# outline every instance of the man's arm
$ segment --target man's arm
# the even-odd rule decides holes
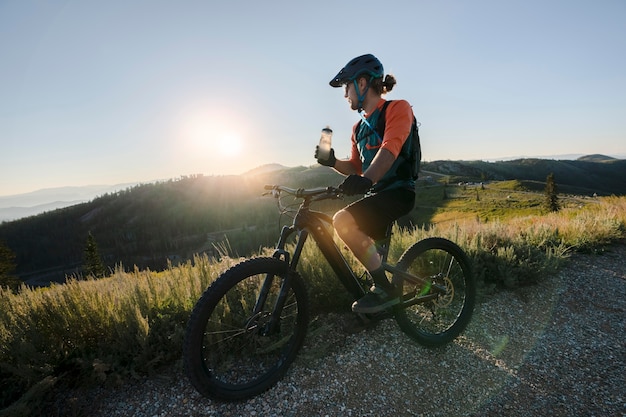
[[[364,173],[363,176],[371,180],[375,184],[383,177],[392,166],[395,161],[396,157],[389,151],[387,149],[381,148],[377,153],[372,162],[368,168]]]
[[[359,173],[356,168],[350,160],[337,160],[333,168],[338,172],[342,174],[347,175],[355,174]]]
[[[363,174],[363,176],[368,178],[375,184],[383,177],[392,166],[396,158],[388,149],[381,148],[377,153],[368,169]],[[338,172],[345,175],[360,174],[359,170],[355,166],[350,160],[337,160],[333,168]]]

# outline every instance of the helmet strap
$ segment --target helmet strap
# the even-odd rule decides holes
[[[371,80],[368,80],[368,82],[363,94],[360,94],[357,79],[356,77],[353,81],[358,101],[357,105],[358,109],[356,109],[360,112],[363,111],[363,106],[364,102],[367,92],[369,89]]]

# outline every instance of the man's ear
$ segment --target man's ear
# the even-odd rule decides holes
[[[365,90],[367,86],[368,81],[365,77],[362,77],[358,78],[359,93],[362,94]]]

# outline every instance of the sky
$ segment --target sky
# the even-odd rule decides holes
[[[277,163],[287,166],[314,166],[314,149],[325,126],[333,128],[333,146],[338,157],[348,156],[351,126],[360,119],[345,100],[343,90],[331,88],[327,82],[353,57],[367,53],[375,54],[398,83],[385,98],[409,100],[420,123],[423,160],[491,160],[499,158],[597,153],[626,158],[626,2],[622,0],[499,0],[311,1],[117,1],[40,1],[0,0],[0,196],[24,193],[46,188],[151,181],[195,174],[214,175],[239,174],[264,164]]]

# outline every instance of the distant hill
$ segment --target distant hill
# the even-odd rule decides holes
[[[617,158],[614,158],[609,156],[598,154],[595,154],[591,155],[583,156],[577,159],[577,160],[581,161],[594,162],[609,162],[617,160]]]
[[[441,175],[448,175],[453,182],[465,180],[481,181],[494,180],[500,181],[517,179],[543,182],[550,173],[554,174],[556,182],[562,191],[570,188],[573,193],[607,195],[613,194],[620,195],[626,194],[626,160],[613,158],[601,155],[590,155],[573,160],[523,159],[507,161],[488,162],[482,161],[436,161],[423,164],[423,170],[437,173]]]
[[[12,207],[0,208],[0,222],[14,220],[35,215],[46,212],[83,203],[89,200],[84,200],[67,201],[55,201],[48,203],[36,205],[28,207]]]
[[[264,174],[277,171],[288,169],[288,167],[286,167],[280,164],[266,164],[253,169],[243,174],[244,175],[255,175]]]
[[[14,195],[0,196],[0,222],[13,220],[42,213],[44,212],[66,207],[89,201],[101,195],[121,190],[137,184],[138,183],[125,183],[127,184],[75,186],[59,187],[39,190],[32,192]]]

